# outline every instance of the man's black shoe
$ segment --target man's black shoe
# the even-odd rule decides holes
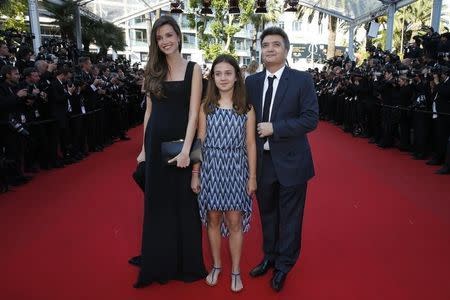
[[[141,256],[137,256],[130,258],[128,261],[128,263],[132,265],[137,266],[139,267],[141,264]]]
[[[446,174],[450,174],[450,168],[446,166],[441,167],[443,168],[437,170],[436,172],[435,170],[435,174],[443,175]]]
[[[273,289],[277,292],[279,292],[282,290],[287,274],[281,271],[275,269],[274,274],[271,280],[271,285]]]
[[[120,138],[120,140],[122,140],[126,141],[132,139],[126,135],[122,135]]]
[[[268,270],[274,266],[273,262],[270,261],[266,259],[265,258],[262,262],[253,269],[251,270],[250,275],[252,277],[258,277],[263,275],[267,273]]]

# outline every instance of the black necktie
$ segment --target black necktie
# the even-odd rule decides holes
[[[274,77],[268,77],[268,88],[265,95],[263,111],[263,115],[262,122],[268,122],[269,120],[270,107],[271,105],[273,90],[273,82],[276,77],[277,76],[272,76]]]

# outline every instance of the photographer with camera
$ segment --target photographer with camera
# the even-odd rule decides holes
[[[16,58],[17,60],[15,65],[18,69],[20,74],[23,74],[23,72],[26,68],[30,67],[34,67],[35,62],[34,59],[34,54],[32,50],[26,46],[22,46],[17,52],[16,54]]]
[[[126,135],[126,131],[128,127],[127,124],[128,121],[126,96],[124,88],[124,84],[119,80],[119,74],[115,73],[111,73],[111,84],[107,90],[107,94],[110,98],[112,106],[111,115],[112,132],[112,136],[120,139],[121,140],[129,140],[130,138]]]
[[[398,126],[399,138],[399,142],[398,147],[400,151],[406,152],[411,150],[411,134],[412,120],[410,111],[408,111],[412,103],[412,99],[413,91],[410,85],[410,81],[406,73],[399,75],[397,80],[398,88],[398,101],[395,103],[399,109],[399,122]],[[407,72],[409,70],[404,70]]]
[[[45,168],[49,164],[50,156],[49,136],[51,136],[50,132],[47,132],[47,127],[45,123],[43,125],[41,121],[45,120],[42,114],[42,108],[48,104],[47,93],[39,89],[40,76],[37,68],[26,68],[23,73],[24,80],[19,84],[20,88],[23,88],[27,89],[27,98],[32,100],[34,104],[27,106],[23,113],[25,116],[28,130],[29,130],[33,138],[28,140],[26,146],[25,167],[25,171],[36,172],[41,165]]]
[[[15,167],[8,175],[8,183],[11,185],[20,185],[29,181],[33,177],[27,176],[23,173],[23,168],[25,139],[29,136],[29,132],[23,127],[20,111],[23,105],[29,105],[32,103],[25,98],[27,95],[27,89],[19,89],[18,85],[20,76],[17,68],[9,65],[1,67],[1,73],[4,81],[0,83],[0,145],[5,148],[5,157],[14,162]]]
[[[52,117],[57,120],[57,129],[60,149],[63,156],[63,160],[64,164],[70,164],[75,162],[71,154],[71,134],[69,124],[69,114],[72,110],[69,96],[75,92],[75,87],[68,88],[66,85],[67,81],[71,76],[71,70],[60,66],[55,72],[55,78],[51,83],[48,96]],[[56,161],[59,159],[55,158],[52,160]],[[55,153],[53,149],[52,153]]]
[[[354,115],[355,113],[354,125],[353,123],[352,130],[353,136],[359,136],[368,137],[368,120],[367,104],[370,90],[368,81],[361,69],[355,69],[351,74],[351,80],[353,87],[354,92],[355,110]]]
[[[438,58],[437,57],[437,51],[440,40],[440,35],[436,32],[435,32],[433,27],[429,27],[426,29],[426,33],[424,36],[418,37],[421,39],[424,50],[424,55],[429,58],[434,59]]]
[[[86,112],[92,112],[86,116],[86,128],[88,148],[91,152],[103,151],[103,146],[102,142],[98,136],[99,128],[98,130],[99,120],[99,116],[93,112],[99,105],[101,98],[106,92],[101,86],[105,83],[98,77],[98,68],[94,68],[89,57],[80,57],[78,61],[81,72],[75,76],[78,78],[74,81],[80,81],[81,92],[81,96],[83,99]],[[93,70],[95,74],[91,74]]]
[[[431,159],[426,163],[429,165],[440,165],[444,163],[446,152],[447,142],[450,135],[450,84],[449,80],[450,70],[447,66],[435,66],[432,71],[433,73],[433,81],[435,85],[435,93],[432,107],[433,113],[432,117],[435,124],[434,128],[435,144],[435,150]]]
[[[412,148],[413,152],[412,157],[416,160],[421,160],[426,159],[428,151],[428,140],[431,124],[430,115],[426,112],[431,109],[430,94],[430,86],[427,77],[427,69],[423,69],[416,65],[414,69],[410,72],[412,95],[411,112],[412,110],[412,123],[414,144]]]

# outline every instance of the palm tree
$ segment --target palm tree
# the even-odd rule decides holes
[[[330,15],[328,18],[328,42],[327,55],[327,59],[331,59],[335,56],[336,40],[337,30],[338,18]],[[327,17],[323,12],[319,12],[307,7],[300,5],[297,11],[297,19],[300,20],[307,16],[308,23],[312,23],[312,22],[317,14],[317,21],[319,26],[321,25],[323,20]]]
[[[97,21],[93,30],[94,43],[100,48],[99,55],[103,57],[106,57],[107,52],[110,47],[116,51],[123,51],[126,45],[123,32],[123,29],[116,26],[112,23],[103,21]]]
[[[62,38],[68,39],[70,40],[74,40],[75,21],[74,20],[75,9],[79,2],[71,1],[65,1],[61,4],[57,4],[47,0],[41,2],[43,6],[49,13],[51,13],[55,21],[51,23],[58,26],[60,30],[60,34]]]
[[[126,45],[122,29],[109,22],[93,20],[81,15],[82,31],[82,41],[84,50],[88,52],[90,43],[95,43],[100,49],[100,55],[106,56],[107,51],[110,47],[117,51],[123,51]],[[81,0],[73,1],[67,1],[60,5],[47,0],[43,0],[43,7],[52,14],[54,19],[55,19],[54,24],[58,25],[60,29],[61,37],[74,41],[74,32],[75,24],[74,20],[75,8]]]
[[[403,8],[395,14],[394,23],[393,48],[402,52],[404,44],[416,35],[420,35],[424,34],[424,26],[430,23],[432,11],[432,2],[427,0],[420,0],[412,4]],[[383,47],[385,46],[386,38],[387,16],[378,17],[378,21],[384,29],[379,37],[373,39],[373,42],[378,44]]]

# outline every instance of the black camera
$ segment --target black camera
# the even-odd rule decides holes
[[[9,123],[10,127],[16,132],[22,135],[23,136],[28,137],[30,134],[23,126],[21,123],[14,118],[11,118],[8,123]]]

